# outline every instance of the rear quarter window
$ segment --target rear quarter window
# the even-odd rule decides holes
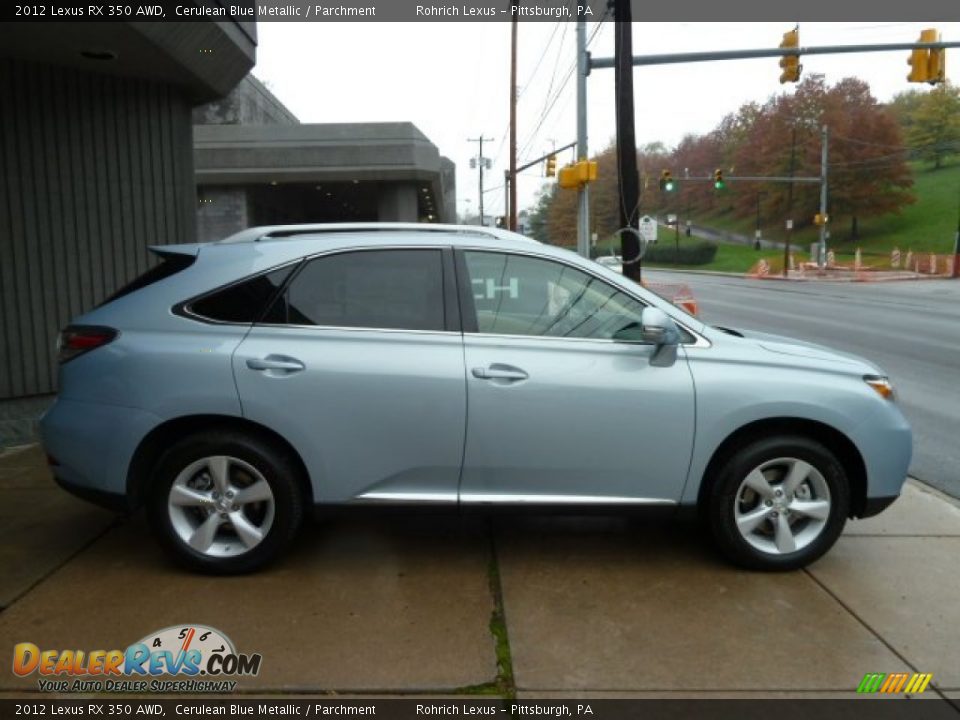
[[[257,322],[289,276],[294,266],[290,265],[270,272],[252,277],[230,285],[187,303],[186,308],[190,314],[206,319],[221,322],[242,323],[247,324]]]

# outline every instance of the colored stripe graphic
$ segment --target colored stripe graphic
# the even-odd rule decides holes
[[[872,693],[877,692],[881,683],[885,677],[885,674],[881,673],[867,673],[864,677],[857,689],[857,693]]]
[[[879,673],[866,673],[857,688],[856,693],[878,693],[893,694],[906,693],[919,694],[926,690],[932,679],[932,673],[909,673],[904,672],[891,674]]]

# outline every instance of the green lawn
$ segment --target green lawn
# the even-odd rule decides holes
[[[714,261],[708,264],[695,266],[666,263],[646,263],[651,267],[703,270],[743,273],[748,271],[761,259],[765,259],[769,262],[777,263],[776,267],[782,267],[783,251],[776,249],[754,250],[751,246],[720,243]],[[663,234],[662,227],[658,237],[658,244],[673,247],[675,242],[672,232],[667,235]],[[695,238],[687,238],[681,235],[680,245],[703,242]],[[795,262],[805,261],[808,256],[804,253],[794,252]]]
[[[902,251],[952,253],[957,228],[960,199],[960,160],[936,172],[919,163],[912,164],[914,172],[914,192],[918,202],[906,207],[900,214],[896,213],[860,220],[860,238],[855,241],[850,239],[850,218],[839,218],[837,223],[831,223],[831,235],[827,245],[838,253],[851,254],[859,247],[865,255],[887,254],[896,246]],[[736,232],[752,237],[755,227],[755,217],[738,218],[727,212],[691,218],[695,224]],[[818,239],[818,228],[810,226],[794,232],[792,242],[798,246],[806,248]],[[775,227],[770,220],[763,222],[764,237],[784,241],[786,232],[778,221]]]

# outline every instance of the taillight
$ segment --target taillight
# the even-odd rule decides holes
[[[60,333],[57,344],[58,362],[64,363],[82,354],[107,344],[117,337],[117,331],[111,328],[99,326],[69,326]]]

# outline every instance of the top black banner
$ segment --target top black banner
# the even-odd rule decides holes
[[[266,22],[429,22],[433,21],[506,22],[515,19],[525,22],[575,21],[580,17],[590,22],[613,17],[607,0],[523,0],[470,0],[448,1],[432,0],[238,0],[232,3],[207,0],[184,2],[101,3],[75,0],[64,2],[2,5],[0,20],[16,22],[110,21],[131,22],[249,21]],[[775,21],[781,22],[812,21],[905,21],[902,0],[873,0],[868,4],[833,0],[806,0],[803,4],[776,3],[765,0],[684,0],[680,2],[661,0],[631,0],[634,21],[706,21],[710,22]],[[955,0],[928,0],[916,9],[924,16],[913,19],[932,22],[960,20],[960,4]]]

